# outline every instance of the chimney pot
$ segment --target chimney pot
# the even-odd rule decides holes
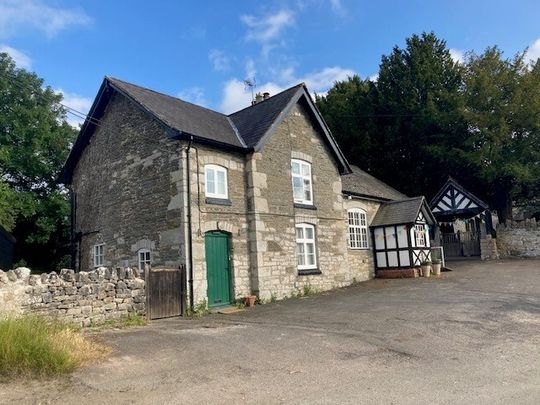
[[[269,98],[270,97],[270,93],[268,92],[264,92],[263,95],[263,100],[265,100]]]
[[[263,101],[263,95],[260,93],[256,93],[255,98],[253,101],[253,105],[254,105],[262,101]]]

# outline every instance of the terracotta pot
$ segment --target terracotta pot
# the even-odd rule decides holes
[[[441,270],[441,263],[437,263],[439,264],[432,264],[432,270],[434,275],[436,276],[440,276]]]
[[[244,298],[244,302],[246,307],[253,307],[255,306],[256,296],[254,295],[249,295]]]
[[[422,271],[424,277],[430,277],[431,273],[431,265],[421,265]]]

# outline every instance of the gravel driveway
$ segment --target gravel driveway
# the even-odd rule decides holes
[[[71,377],[52,381],[0,385],[0,403],[192,403],[307,403],[312,404],[345,403],[418,404],[536,404],[540,403],[540,259],[490,262],[468,261],[449,263],[454,271],[444,273],[441,279],[374,280],[325,294],[273,303],[230,315],[212,315],[199,320],[171,319],[153,322],[149,327],[103,332],[100,337],[114,348],[114,353],[106,362],[79,371]]]

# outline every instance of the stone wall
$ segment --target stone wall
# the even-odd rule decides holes
[[[336,163],[319,129],[314,127],[307,109],[299,102],[283,120],[261,150],[248,156],[246,165],[247,183],[250,259],[253,281],[253,292],[263,299],[274,297],[279,299],[297,292],[308,286],[320,290],[325,290],[350,284],[362,271],[351,268],[347,263],[346,224],[343,214],[343,203],[341,179]],[[295,225],[299,223],[308,223],[315,227],[317,250],[318,274],[303,274],[297,269]],[[294,205],[291,175],[291,159],[301,159],[312,164],[313,207]]]
[[[93,269],[93,245],[104,244],[104,267],[138,267],[138,251],[143,248],[152,251],[152,265],[176,267],[181,263],[180,254],[184,238],[182,204],[181,145],[167,137],[163,125],[136,107],[132,101],[115,92],[98,127],[83,152],[75,169],[72,182],[77,201],[76,222],[75,230],[82,234],[80,246],[80,270],[87,271]]]
[[[356,273],[355,280],[358,281],[364,281],[375,277],[375,269],[374,258],[371,234],[371,231],[368,227],[368,249],[348,249],[348,262],[351,269]],[[374,218],[380,206],[380,202],[371,201],[354,197],[344,199],[344,208],[345,221],[348,221],[348,210],[354,208],[359,208],[365,211],[367,216],[368,225],[370,225]]]
[[[505,224],[499,224],[497,228],[497,247],[501,258],[516,257],[540,257],[540,223],[533,219],[527,220],[519,223],[510,221]]]
[[[145,315],[146,302],[145,289],[145,281],[138,276],[138,271],[128,268],[108,269],[103,267],[92,271],[76,273],[72,270],[64,269],[58,274],[54,272],[31,276],[29,268],[19,268],[5,272],[0,270],[0,316],[27,314],[33,314],[56,317],[60,320],[84,326],[92,324],[99,324],[109,319],[113,319],[132,314]]]

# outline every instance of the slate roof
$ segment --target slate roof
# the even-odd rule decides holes
[[[359,168],[358,166],[351,165],[352,173],[343,175],[341,176],[342,182],[342,189],[345,194],[351,194],[361,196],[375,197],[375,198],[387,200],[400,200],[407,197],[406,195],[398,191]]]
[[[303,84],[299,84],[254,105],[234,113],[229,116],[236,127],[239,133],[242,137],[247,147],[255,147],[264,136],[270,127],[285,109],[293,98],[303,86]]]
[[[427,213],[428,221],[434,223],[435,221],[431,212],[427,206],[424,197],[421,196],[402,200],[387,202],[381,205],[377,213],[370,226],[374,227],[379,226],[415,223],[421,208],[425,205],[425,213]]]
[[[258,103],[227,116],[227,115],[149,89],[114,78],[105,77],[97,96],[83,125],[65,164],[60,177],[61,182],[69,184],[73,171],[82,152],[88,143],[104,112],[113,91],[117,91],[134,101],[138,106],[164,124],[172,131],[167,135],[176,138],[190,139],[185,135],[192,136],[195,141],[211,143],[218,147],[247,151],[260,150],[266,138],[287,114],[292,105],[302,99],[320,126],[328,144],[340,166],[343,173],[350,172],[349,165],[319,113],[303,83],[294,86]]]
[[[244,147],[245,145],[226,115],[220,113],[158,92],[116,79],[108,77],[107,80],[115,88],[122,90],[144,108],[169,126],[179,131],[200,137],[239,147]]]

